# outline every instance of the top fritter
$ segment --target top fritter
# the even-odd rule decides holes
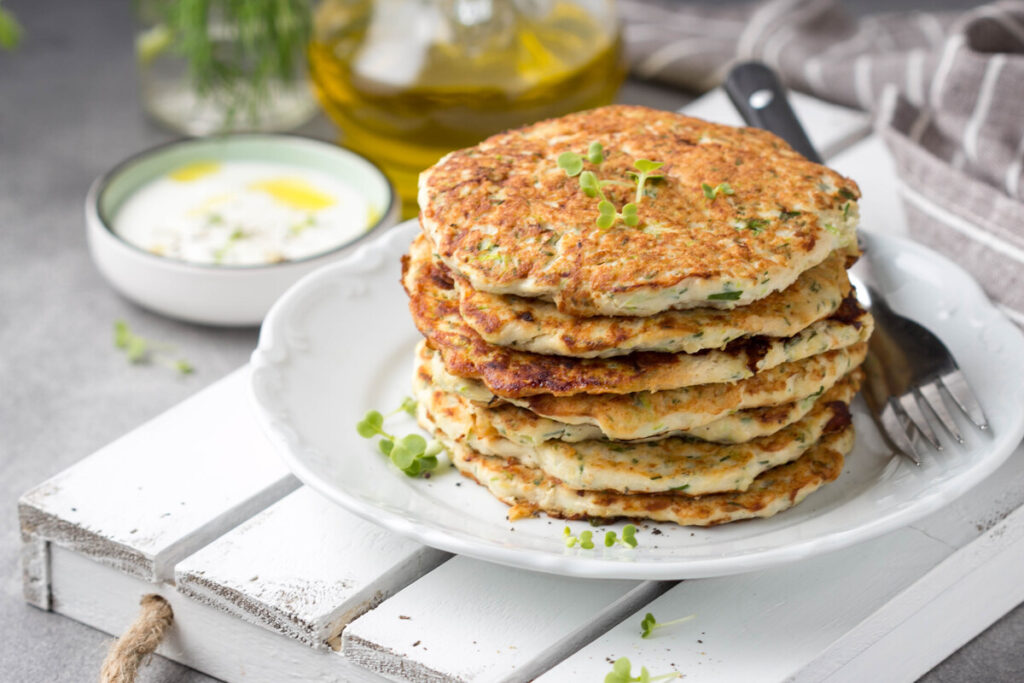
[[[421,223],[441,259],[479,290],[553,300],[561,311],[576,316],[610,315],[645,316],[673,308],[742,306],[786,287],[837,249],[856,250],[857,184],[801,156],[775,135],[755,129],[724,126],[668,112],[633,106],[610,106],[553,119],[491,137],[473,148],[452,152],[420,176]],[[644,161],[663,163],[642,183],[641,171],[654,165]]]

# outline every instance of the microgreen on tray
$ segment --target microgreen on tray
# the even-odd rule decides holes
[[[632,666],[630,660],[625,657],[621,657],[614,662],[612,671],[605,676],[604,683],[653,683],[660,680],[665,680],[673,678],[678,678],[680,674],[677,672],[655,676],[651,676],[646,667],[642,667],[638,676],[633,677],[632,672]]]
[[[647,613],[641,623],[641,637],[646,639],[651,636],[654,630],[689,621],[696,618],[695,614],[690,615],[668,622],[658,622],[652,613]]]

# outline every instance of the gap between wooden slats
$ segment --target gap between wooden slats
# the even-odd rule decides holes
[[[672,583],[580,579],[524,571],[457,556],[349,625],[343,634],[342,654],[355,663],[398,680],[419,682],[432,681],[528,681],[670,587]]]
[[[154,582],[172,578],[175,563],[299,486],[265,439],[246,400],[247,369],[242,368],[214,384],[25,494],[18,503],[22,534],[28,548],[37,554],[45,549],[44,541],[66,547],[131,575]],[[28,573],[45,564],[45,558],[28,554],[23,565]],[[45,592],[36,589],[33,603],[46,608]],[[46,578],[32,575],[29,581]]]
[[[401,588],[450,557],[447,553],[426,547],[386,531],[355,516],[304,486],[178,564],[176,572],[177,589],[183,594],[314,647],[340,647],[340,633],[348,622],[381,602]]]

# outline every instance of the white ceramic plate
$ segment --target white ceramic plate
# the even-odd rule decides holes
[[[981,433],[963,421],[964,447],[946,438],[944,452],[929,453],[922,468],[889,456],[862,405],[853,405],[858,440],[841,477],[791,510],[770,519],[748,521],[707,529],[661,524],[640,524],[638,548],[567,549],[562,535],[566,522],[543,517],[507,522],[506,507],[485,490],[447,466],[429,479],[409,479],[391,466],[371,442],[358,437],[354,426],[369,409],[391,410],[409,393],[414,345],[420,337],[411,322],[399,280],[399,260],[418,228],[414,220],[394,229],[345,260],[310,275],[290,290],[267,316],[252,363],[252,390],[261,424],[300,480],[349,510],[388,529],[434,547],[498,563],[546,572],[595,578],[680,579],[740,573],[800,559],[866,540],[917,520],[967,491],[1002,463],[1024,436],[1024,336],[993,306],[968,274],[945,258],[915,243],[893,237],[873,236],[870,243],[894,307],[913,316],[941,336],[957,357],[991,422],[991,432]],[[415,429],[415,423],[404,416],[389,423],[399,434]],[[590,527],[586,522],[572,522],[574,533]],[[621,522],[594,530],[621,529]]]

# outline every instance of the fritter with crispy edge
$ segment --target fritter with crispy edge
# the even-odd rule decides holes
[[[617,356],[639,351],[695,353],[707,349],[717,349],[744,336],[788,337],[835,313],[852,291],[846,270],[847,255],[835,251],[825,261],[804,273],[790,286],[741,308],[726,310],[705,307],[667,311],[644,317],[598,316],[581,318],[561,313],[553,303],[538,299],[488,293],[472,289],[465,277],[452,275],[459,297],[459,310],[464,321],[488,343],[536,353],[588,358]]]
[[[811,493],[837,478],[841,472],[845,456],[853,449],[854,429],[852,423],[840,431],[826,436],[795,461],[766,471],[756,478],[747,491],[691,496],[682,493],[632,494],[604,491],[584,491],[573,489],[538,469],[523,465],[515,460],[483,455],[437,432],[427,416],[420,424],[435,434],[448,449],[454,464],[463,474],[489,489],[495,497],[511,506],[508,516],[513,521],[542,511],[552,517],[572,519],[609,519],[626,518],[673,522],[686,526],[709,526],[746,519],[770,517],[801,502]]]
[[[538,354],[495,346],[487,343],[463,320],[458,309],[458,295],[444,265],[431,259],[426,240],[418,239],[413,244],[410,255],[403,258],[403,284],[410,298],[410,309],[415,324],[433,348],[439,351],[449,372],[460,377],[479,379],[495,394],[509,399],[541,394],[560,396],[666,390],[696,385],[738,381],[781,365],[865,341],[873,330],[873,320],[850,295],[828,319],[818,321],[789,338],[747,337],[736,340],[720,350],[708,350],[694,354],[643,352],[609,358],[576,358]]]
[[[858,185],[829,169],[806,159],[768,131],[715,124],[670,112],[635,106],[616,105],[573,114],[496,135],[476,146],[451,153],[420,175],[419,188],[420,221],[444,262],[481,291],[553,300],[561,311],[578,316],[609,315],[644,316],[670,309],[709,306],[734,309],[790,286],[805,271],[823,261],[832,251],[856,248]],[[584,160],[582,167],[604,184],[602,191],[617,211],[636,198],[636,160],[662,161],[661,178],[648,181],[638,204],[639,223],[634,228],[619,220],[606,230],[595,225],[600,199],[589,195],[557,163],[565,151],[584,155],[595,141],[605,148],[601,163]]]
[[[437,387],[455,393],[482,406],[492,407],[506,402],[558,422],[573,425],[590,425],[596,427],[605,437],[618,440],[633,440],[680,431],[698,435],[698,429],[739,411],[783,405],[821,395],[862,364],[867,354],[867,343],[861,343],[848,348],[836,350],[777,367],[740,382],[702,385],[658,392],[638,392],[631,394],[582,394],[564,397],[543,395],[504,400],[490,393],[481,383],[449,375],[435,353],[431,360],[430,372]]]
[[[773,434],[743,443],[726,445],[676,437],[644,442],[627,442],[594,439],[571,443],[555,440],[529,445],[506,438],[491,427],[487,419],[488,409],[476,407],[460,397],[423,384],[416,388],[419,410],[428,415],[437,428],[450,439],[462,442],[483,455],[511,458],[526,466],[537,468],[571,488],[580,490],[615,491],[623,493],[661,493],[675,491],[696,495],[748,489],[753,480],[764,471],[795,460],[823,436],[850,422],[849,404],[856,392],[857,385],[848,377],[829,390],[804,418]]]
[[[546,441],[555,440],[573,443],[586,440],[606,438],[599,427],[591,424],[568,424],[538,415],[527,409],[497,399],[491,395],[484,396],[491,401],[485,405],[471,400],[473,393],[472,381],[453,377],[445,372],[434,351],[421,340],[416,351],[417,362],[413,375],[413,387],[427,386],[458,396],[475,410],[475,420],[505,437],[523,445],[536,446]],[[802,419],[820,401],[830,394],[816,393],[786,403],[734,411],[705,424],[687,429],[665,431],[665,426],[655,424],[661,431],[635,434],[627,443],[657,440],[671,436],[685,437],[724,444],[741,443],[772,434]],[[859,387],[863,379],[863,371],[858,368],[845,375],[837,385],[847,383]],[[435,380],[434,369],[439,374]]]

